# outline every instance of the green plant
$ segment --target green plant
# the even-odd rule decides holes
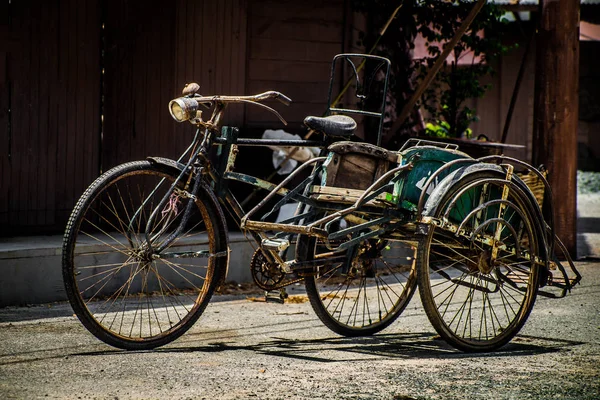
[[[392,75],[390,81],[390,96],[387,116],[389,121],[393,120],[442,52],[444,44],[450,40],[474,5],[473,1],[460,0],[448,1],[414,0],[353,0],[354,10],[367,14],[368,29],[361,42],[367,47],[376,40],[376,34],[396,7],[401,3],[402,7],[397,17],[384,36],[379,39],[377,53],[392,60]],[[418,127],[419,119],[413,115],[397,132],[390,132],[392,136],[404,133],[423,133],[438,137],[470,137],[469,125],[477,119],[476,111],[464,105],[467,99],[483,97],[490,86],[482,83],[480,78],[494,74],[493,64],[499,55],[506,53],[510,49],[501,42],[508,23],[501,18],[503,13],[495,4],[486,4],[453,50],[453,61],[447,62],[421,97],[415,108],[425,110],[425,127]],[[418,60],[411,58],[415,37],[419,34],[425,39],[428,56]],[[455,63],[467,54],[475,55],[470,65],[464,66]]]

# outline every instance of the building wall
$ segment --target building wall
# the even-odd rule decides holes
[[[197,82],[203,95],[222,94],[240,94],[244,92],[245,79],[247,0],[207,0],[200,2],[192,0],[162,1],[147,2],[141,9],[137,1],[108,0],[106,4],[105,31],[106,48],[104,61],[104,128],[102,146],[102,166],[104,170],[118,164],[131,160],[142,159],[150,155],[177,158],[190,143],[194,129],[191,124],[174,122],[168,111],[168,101],[179,96],[186,83]],[[227,112],[224,123],[238,125],[243,123],[244,107],[230,107]]]
[[[100,118],[100,28],[101,10],[99,1],[47,0],[11,1],[2,0],[0,9],[0,234],[32,233],[63,229],[73,206],[74,200],[97,175],[100,157],[99,144]]]
[[[492,85],[483,98],[472,100],[469,106],[477,111],[479,121],[472,124],[473,133],[474,137],[483,134],[493,141],[500,142],[502,137],[511,100],[515,87],[519,70],[525,54],[525,43],[527,39],[521,36],[517,36],[509,40],[513,43],[518,43],[519,46],[497,60],[494,67],[497,72],[492,76],[487,76],[482,83]],[[527,161],[531,161],[533,122],[533,105],[535,62],[535,51],[532,47],[526,57],[526,65],[522,81],[520,85],[508,132],[505,143],[513,145],[522,146],[521,148],[508,148],[503,152],[507,155]]]
[[[592,41],[581,41],[580,46],[578,148],[578,169],[600,171],[600,102],[600,68],[598,68],[597,55],[600,50],[600,42]],[[493,85],[483,98],[471,101],[469,105],[477,110],[480,121],[473,123],[472,127],[475,135],[483,133],[495,141],[501,140],[511,99],[519,70],[525,51],[524,37],[515,36],[513,40],[519,43],[519,47],[507,54],[498,62],[496,75],[486,78],[486,83]],[[519,91],[508,133],[506,143],[524,146],[520,149],[507,149],[505,154],[524,160],[531,161],[532,150],[534,93],[535,73],[535,44],[530,50],[526,60],[526,68]]]
[[[282,91],[295,101],[288,109],[278,104],[292,131],[303,132],[302,121],[306,115],[324,113],[331,58],[345,48],[348,29],[346,25],[347,1],[336,0],[325,3],[313,0],[307,2],[242,0],[157,0],[141,3],[131,0],[94,0],[76,3],[71,0],[0,0],[0,179],[0,235],[62,233],[73,206],[88,185],[103,171],[122,162],[153,156],[177,157],[189,143],[194,130],[190,124],[176,124],[167,111],[168,100],[178,96],[185,83],[198,82],[202,94],[250,94],[272,89]],[[236,104],[228,109],[224,124],[261,129],[271,126],[282,127],[270,113]]]
[[[580,65],[579,110],[578,144],[579,148],[578,157],[578,168],[584,170],[600,171],[600,69],[598,66],[597,56],[600,52],[600,41],[582,41],[580,44],[580,54],[581,60]]]
[[[300,133],[305,130],[302,121],[308,115],[321,115],[325,113],[331,62],[333,57],[347,48],[348,35],[346,30],[347,8],[346,2],[339,0],[324,2],[312,0],[303,2],[270,0],[266,1],[250,0],[248,17],[248,53],[246,83],[246,93],[257,93],[268,90],[277,90],[289,96],[294,101],[290,107],[276,107],[290,124],[284,129]],[[276,116],[265,111],[247,107],[246,124],[249,128],[260,127],[283,128]]]

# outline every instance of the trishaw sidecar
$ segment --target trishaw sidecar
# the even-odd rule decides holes
[[[529,315],[538,293],[552,297],[561,297],[581,279],[565,251],[571,272],[567,272],[554,255],[555,242],[562,249],[529,187],[515,174],[513,164],[527,168],[543,177],[537,170],[519,161],[500,156],[479,161],[447,145],[414,141],[399,152],[392,152],[370,145],[342,141],[332,145],[320,173],[320,184],[307,187],[308,200],[319,212],[298,242],[298,260],[312,265],[314,269],[306,274],[307,289],[313,306],[325,324],[338,333],[349,335],[371,333],[383,328],[396,319],[410,299],[417,282],[425,312],[438,333],[453,346],[465,351],[489,351],[506,344],[521,328]],[[403,282],[398,280],[388,260],[400,255],[394,243],[418,249],[413,264],[406,267]],[[343,179],[352,173],[356,179]],[[349,281],[355,281],[353,292]],[[331,256],[344,256],[342,261]],[[377,294],[368,295],[369,289]]]
[[[399,316],[410,300],[418,283],[421,299],[428,317],[439,334],[452,345],[465,351],[490,351],[505,344],[523,327],[538,294],[554,297],[563,297],[580,278],[563,246],[553,233],[551,193],[544,175],[524,162],[504,156],[491,156],[475,159],[460,151],[456,145],[411,139],[398,151],[391,151],[374,144],[346,141],[348,121],[337,116],[324,118],[309,117],[306,122],[309,128],[335,140],[321,156],[296,171],[244,218],[242,226],[247,229],[279,231],[272,243],[289,233],[298,234],[295,260],[286,263],[287,269],[304,277],[309,300],[320,319],[332,330],[343,335],[361,335],[374,333],[386,327]],[[301,185],[288,192],[267,215],[272,214],[285,203],[293,200],[298,203],[298,210],[293,218],[275,224],[252,219],[256,211],[297,174],[303,175],[310,167],[312,171]],[[519,177],[517,170],[533,174],[544,184],[546,196],[543,212],[530,188]],[[569,273],[555,256],[555,250],[564,255],[570,269]],[[330,107],[331,115],[357,112],[353,110]],[[383,118],[383,103],[379,114],[369,113]]]

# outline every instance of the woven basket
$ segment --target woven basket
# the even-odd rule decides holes
[[[517,173],[520,179],[524,181],[534,195],[541,209],[543,206],[544,197],[545,191],[545,187],[543,181],[539,177],[539,176],[531,171],[525,172]],[[547,177],[547,170],[541,169],[539,172],[545,177]]]

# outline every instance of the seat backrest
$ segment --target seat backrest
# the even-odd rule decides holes
[[[346,53],[336,55],[332,62],[326,115],[334,115],[338,114],[351,116],[356,119],[363,118],[374,119],[375,123],[367,125],[376,127],[376,132],[370,131],[365,133],[365,141],[379,146],[381,142],[390,69],[391,62],[386,58],[377,56],[361,54]]]

